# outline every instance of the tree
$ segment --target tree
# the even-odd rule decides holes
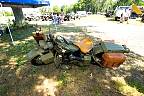
[[[61,7],[60,9],[57,5],[55,6],[53,6],[53,12],[58,13],[62,12],[61,11]]]
[[[135,2],[137,5],[144,6],[144,1],[142,0],[135,0]]]
[[[70,5],[68,8],[68,13],[73,11],[73,5]]]
[[[109,8],[112,8],[114,4],[115,3],[111,0],[79,0],[78,3],[74,4],[73,9],[75,11],[81,10],[86,11],[90,11],[94,13],[97,13],[99,11],[103,11]]]
[[[120,0],[116,2],[114,6],[114,8],[117,6],[128,6],[132,5],[133,2],[138,5],[140,6],[144,5],[144,4],[143,0]]]
[[[52,12],[52,9],[47,7],[41,7],[40,10],[41,15],[42,14],[46,14],[47,12],[47,14]]]
[[[45,14],[47,11],[48,10],[44,7],[42,7],[41,9],[40,7],[40,12],[41,14]]]
[[[132,4],[132,0],[121,0],[117,1],[118,2],[114,5],[119,6],[130,6]]]
[[[75,3],[73,6],[73,11],[75,12],[80,10],[79,5],[79,3]]]
[[[69,9],[70,8],[66,5],[64,5],[61,7],[61,11],[65,13],[67,13]]]
[[[69,13],[75,10],[73,10],[73,5],[67,6],[69,5],[64,5],[61,7],[61,11],[65,13],[66,14],[67,13]]]
[[[74,12],[79,11],[91,11],[93,13],[97,13],[99,11],[103,11],[108,10],[111,9],[109,10],[115,9],[116,6],[130,6],[132,4],[132,0],[118,0],[115,2],[112,0],[78,0],[78,2],[73,5],[73,8]],[[140,6],[144,5],[144,2],[141,0],[135,0],[135,3]]]
[[[106,2],[104,2],[103,7],[104,5],[103,11],[108,10],[112,10],[114,5],[114,4],[113,0],[106,0]]]
[[[16,26],[20,26],[20,28],[23,24],[24,22],[24,16],[22,10],[22,8],[20,7],[12,7],[13,12],[15,19],[15,24]]]

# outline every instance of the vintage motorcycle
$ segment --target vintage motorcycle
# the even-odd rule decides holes
[[[41,65],[50,63],[54,62],[55,66],[58,68],[66,69],[70,69],[71,68],[73,64],[75,64],[79,66],[86,66],[90,64],[97,64],[103,67],[114,68],[114,67],[118,67],[125,61],[126,57],[124,53],[130,52],[129,51],[129,50],[126,46],[122,45],[120,45],[110,42],[105,42],[101,40],[97,41],[94,41],[89,37],[84,38],[84,39],[77,43],[74,43],[71,41],[66,40],[64,37],[60,36],[55,36],[51,34],[47,34],[45,35],[42,33],[34,33],[33,36],[35,39],[38,45],[38,47],[30,51],[28,54],[29,59],[30,59],[32,64],[37,65]]]

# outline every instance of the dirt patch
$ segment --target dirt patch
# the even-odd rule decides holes
[[[91,65],[86,67],[81,67],[73,66],[73,68],[69,70],[64,70],[56,69],[54,65],[53,64],[40,66],[33,66],[28,62],[24,65],[18,68],[11,68],[11,66],[5,67],[0,66],[3,70],[3,74],[1,74],[0,81],[1,86],[0,88],[1,92],[1,96],[48,96],[46,95],[55,96],[123,96],[127,95],[122,92],[121,92],[116,88],[115,83],[112,78],[121,76],[124,78],[125,82],[132,82],[129,80],[133,80],[140,83],[143,87],[144,82],[143,81],[144,74],[143,76],[142,71],[138,73],[138,70],[136,66],[134,65],[138,63],[133,62],[132,58],[129,55],[128,58],[124,65],[120,66],[117,70],[106,69],[95,65]],[[142,87],[140,91],[136,88],[135,90],[138,92],[143,92]],[[133,86],[128,83],[125,83],[128,85],[134,88]],[[131,65],[131,68],[127,67]],[[143,68],[144,67],[140,67],[138,69]],[[133,96],[135,95],[130,95]],[[139,96],[141,95],[136,95]]]

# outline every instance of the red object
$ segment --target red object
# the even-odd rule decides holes
[[[103,61],[103,66],[106,67],[111,68],[118,67],[126,60],[126,56],[122,53],[105,53],[102,55]]]
[[[38,42],[40,40],[44,40],[44,33],[33,33],[33,35],[34,39]]]

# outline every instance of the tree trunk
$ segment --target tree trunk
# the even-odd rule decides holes
[[[15,19],[16,26],[22,26],[23,25],[24,17],[22,10],[22,8],[18,7],[12,7],[13,12]]]

